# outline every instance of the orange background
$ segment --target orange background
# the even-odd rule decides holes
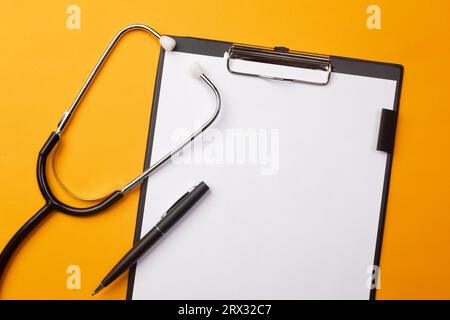
[[[381,290],[377,293],[380,299],[450,298],[450,148],[450,79],[448,72],[450,17],[450,3],[446,0],[421,2],[376,0],[328,1],[323,0],[267,1],[86,1],[2,1],[0,13],[0,79],[1,85],[0,144],[0,248],[4,245],[20,226],[44,204],[36,182],[35,169],[38,151],[71,103],[106,46],[118,30],[131,23],[147,24],[166,34],[182,35],[270,46],[281,45],[300,50],[397,63],[405,65],[405,75],[381,263]],[[126,36],[109,61],[63,136],[64,143],[57,161],[57,168],[64,181],[73,189],[86,195],[102,193],[125,183],[142,170],[158,52],[157,42],[141,31]],[[105,213],[90,218],[77,218],[54,213],[25,243],[10,265],[1,284],[0,299],[91,299],[90,294],[108,270],[132,244],[139,192],[133,192],[127,199]],[[126,290],[126,280],[124,276],[95,299],[124,299]],[[381,6],[382,30],[367,30],[367,7],[372,4]],[[66,267],[77,264],[81,269],[81,290],[66,289]],[[81,9],[81,30],[68,30],[66,7],[76,3]]]

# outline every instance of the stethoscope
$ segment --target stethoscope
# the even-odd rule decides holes
[[[154,171],[160,167],[181,150],[190,143],[213,123],[219,113],[221,105],[221,100],[220,95],[215,86],[200,69],[194,69],[194,73],[212,90],[215,96],[216,106],[213,115],[196,131],[134,179],[127,184],[120,190],[116,190],[105,196],[100,198],[101,202],[91,206],[83,208],[79,208],[68,205],[58,199],[52,192],[47,181],[46,172],[47,160],[50,154],[55,154],[61,142],[61,136],[70,119],[92,83],[92,82],[113,49],[123,35],[132,30],[142,30],[148,32],[158,39],[162,48],[167,51],[173,50],[176,44],[173,38],[166,36],[162,36],[153,29],[145,25],[138,24],[134,24],[126,27],[117,33],[104,52],[95,66],[69,110],[64,113],[57,127],[56,131],[52,132],[50,136],[41,149],[38,156],[37,165],[37,179],[40,190],[47,203],[21,227],[6,245],[0,256],[0,279],[4,271],[8,262],[21,243],[31,231],[37,227],[51,212],[57,211],[74,216],[88,216],[105,210],[123,198],[125,194],[132,190],[139,185]],[[64,185],[65,191],[69,191]],[[53,164],[53,155],[51,160]]]

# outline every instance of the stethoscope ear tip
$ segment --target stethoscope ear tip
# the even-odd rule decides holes
[[[204,73],[203,69],[201,67],[198,63],[194,63],[190,66],[189,70],[191,74],[192,77],[196,78],[200,78]]]
[[[162,47],[167,51],[171,51],[175,48],[176,44],[176,40],[168,36],[161,36],[161,38],[159,39],[161,47]]]

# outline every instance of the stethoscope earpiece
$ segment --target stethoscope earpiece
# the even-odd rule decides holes
[[[160,44],[163,49],[167,51],[171,51],[175,48],[176,44],[176,40],[168,36],[161,36],[161,37],[159,40]]]

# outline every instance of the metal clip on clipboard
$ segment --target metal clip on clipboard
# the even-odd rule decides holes
[[[230,73],[264,78],[267,79],[305,83],[319,85],[327,85],[330,80],[332,69],[330,56],[293,51],[283,47],[275,47],[274,49],[261,47],[237,44],[233,44],[228,51],[226,55],[227,61],[227,68]]]

